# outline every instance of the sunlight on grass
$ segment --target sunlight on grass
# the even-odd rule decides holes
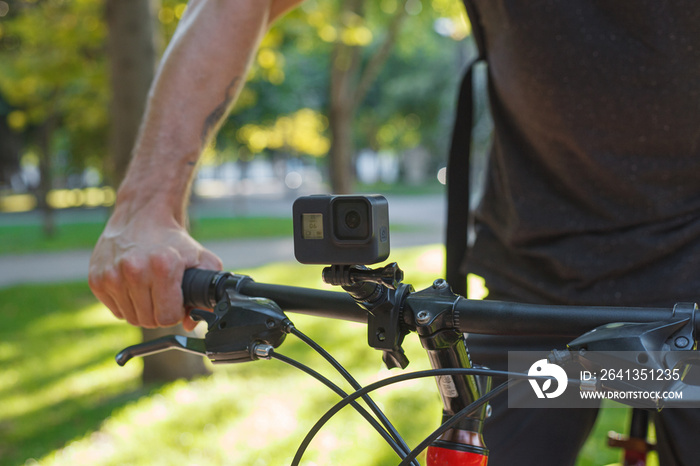
[[[336,398],[312,381],[275,362],[259,362],[278,365],[272,385],[270,376],[240,375],[235,371],[219,371],[211,377],[188,383],[181,382],[172,384],[155,394],[128,405],[105,422],[100,430],[44,458],[40,464],[98,464],[102,465],[123,464],[163,465],[178,464],[280,465],[289,464],[299,442],[312,423]],[[355,413],[347,411],[329,424],[313,443],[304,464],[384,464],[393,455],[381,443],[376,433],[364,427],[363,422]],[[383,458],[384,463],[371,461],[373,457]],[[377,398],[384,404],[392,404],[391,400]],[[362,451],[358,451],[357,445],[363,445]],[[432,423],[437,419],[426,419]]]
[[[44,458],[42,464],[195,464],[275,465],[289,464],[299,442],[318,417],[335,402],[336,397],[313,381],[274,361],[255,363],[275,365],[274,374],[257,375],[231,370],[221,370],[211,377],[188,383],[181,382],[172,384],[155,394],[128,405],[105,422],[100,430]],[[392,453],[357,414],[348,410],[329,423],[312,444],[304,464],[391,464]],[[425,400],[427,393],[433,393],[432,380],[400,388],[400,393],[379,394],[375,398],[400,425],[437,426],[440,411],[438,400]],[[428,430],[411,428],[409,440],[415,444]],[[364,446],[359,452],[356,445]]]
[[[129,381],[137,375],[137,367],[124,371],[115,371],[112,362],[98,355],[112,355],[115,345],[123,344],[124,332],[115,330],[122,326],[115,322],[102,305],[94,304],[73,312],[69,319],[63,312],[46,316],[40,321],[28,328],[25,335],[32,341],[41,342],[51,342],[50,347],[42,348],[35,347],[24,357],[25,361],[21,371],[15,370],[22,375],[13,385],[29,386],[31,381],[50,379],[52,383],[30,388],[35,396],[29,397],[22,393],[11,392],[4,399],[8,404],[5,414],[17,416],[29,415],[56,404],[65,403],[72,399],[103,393],[116,383]],[[55,368],[55,374],[48,373],[49,368]],[[129,331],[135,337],[139,331]]]
[[[101,419],[108,415],[113,407],[120,404],[119,397],[138,388],[139,366],[121,370],[110,361],[115,347],[138,340],[139,331],[116,321],[93,298],[86,284],[61,285],[21,286],[0,291],[4,324],[0,329],[2,376],[0,380],[0,463],[15,464],[29,457],[43,455],[49,449],[56,448],[77,435],[81,435],[98,427]]]

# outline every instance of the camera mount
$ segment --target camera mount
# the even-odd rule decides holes
[[[403,279],[403,272],[398,266],[395,261],[383,267],[373,269],[360,265],[334,265],[324,268],[323,272],[323,281],[328,284],[338,286],[352,286],[359,283],[373,283],[381,285],[389,289],[396,289],[399,284]]]
[[[323,279],[325,283],[342,287],[360,306],[368,312],[368,345],[383,352],[383,361],[388,368],[400,367],[405,368],[409,362],[401,346],[405,336],[409,333],[408,329],[402,328],[400,311],[401,305],[405,298],[414,289],[409,285],[402,284],[403,272],[395,262],[382,267],[372,269],[362,265],[332,265],[323,269]]]

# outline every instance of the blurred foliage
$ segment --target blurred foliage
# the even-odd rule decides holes
[[[328,151],[330,143],[324,133],[329,121],[323,115],[308,108],[304,108],[289,116],[278,117],[272,126],[267,126],[252,124],[247,124],[241,127],[237,133],[238,140],[246,146],[251,153],[259,153],[266,149],[298,154],[305,154],[317,157],[325,155]]]
[[[0,24],[0,92],[13,109],[5,116],[9,127],[19,132],[25,132],[31,128],[40,126],[51,117],[58,120],[58,130],[53,143],[67,159],[65,165],[81,167],[88,163],[98,167],[105,153],[104,146],[108,122],[108,96],[106,62],[104,51],[106,28],[102,18],[102,2],[98,0],[9,0],[8,12]]]
[[[428,1],[410,0],[404,5],[409,14],[400,32],[396,47],[361,107],[355,131],[359,147],[398,152],[422,145],[438,156],[445,155],[452,128],[451,124],[456,95],[455,90],[466,58],[465,43],[455,42],[465,38],[470,33],[462,2],[449,0],[434,0]],[[400,3],[395,0],[385,0],[373,3],[385,14],[394,14]]]
[[[399,151],[422,144],[435,153],[442,153],[448,136],[454,88],[461,63],[458,40],[469,33],[460,0],[395,0],[365,1],[365,15],[339,15],[341,0],[308,0],[277,23],[264,38],[243,91],[228,124],[220,133],[216,144],[227,153],[247,156],[263,153],[308,154],[316,157],[325,155],[329,144],[325,117],[328,100],[329,58],[334,43],[339,42],[362,47],[364,61],[368,60],[380,45],[388,23],[401,7],[408,13],[395,50],[360,109],[356,127],[357,146]],[[60,122],[52,143],[62,159],[54,170],[75,171],[88,165],[101,169],[106,154],[109,95],[105,43],[107,33],[102,0],[4,0],[0,27],[0,93],[10,106],[0,115],[13,130],[27,134],[53,116]],[[163,49],[186,9],[186,2],[179,0],[161,0],[156,10],[161,33],[160,42]]]
[[[365,15],[339,15],[341,0],[307,0],[298,8],[276,23],[263,40],[247,82],[231,115],[219,134],[216,146],[224,148],[242,144],[247,148],[239,156],[277,151],[289,154],[325,155],[327,125],[323,119],[328,112],[328,106],[331,52],[336,41],[363,48],[362,59],[365,65],[381,46],[387,26],[404,3],[397,0],[365,1]],[[400,31],[397,45],[359,108],[355,126],[356,146],[399,153],[422,144],[438,159],[445,155],[450,133],[456,86],[464,60],[465,46],[459,42],[471,32],[464,16],[463,6],[459,0],[411,0],[405,3],[408,14]],[[302,115],[318,122],[302,126],[309,136],[282,144],[271,140],[283,140],[284,129]]]

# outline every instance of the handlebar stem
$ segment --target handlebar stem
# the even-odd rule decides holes
[[[452,292],[446,281],[440,279],[435,281],[431,287],[407,296],[404,308],[404,319],[413,325],[428,356],[431,366],[435,369],[455,367],[473,368],[465,343],[464,335],[454,328],[453,319],[454,304],[461,298]],[[443,402],[443,422],[449,419],[490,390],[490,378],[481,378],[471,375],[461,376],[441,376],[437,378],[438,389]],[[456,445],[470,448],[482,455],[488,454],[482,436],[483,424],[489,408],[484,404],[479,410],[464,418],[457,424],[449,436],[440,439],[440,443],[452,450],[459,450]]]

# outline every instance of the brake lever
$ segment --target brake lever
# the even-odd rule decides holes
[[[269,358],[269,350],[276,348],[283,342],[293,325],[278,305],[271,300],[244,296],[230,289],[214,308],[213,312],[197,309],[190,310],[190,317],[196,321],[206,321],[208,329],[204,339],[173,335],[131,346],[121,351],[116,357],[117,362],[121,367],[133,357],[150,355],[173,349],[207,356],[212,363],[237,363]]]
[[[154,340],[130,346],[124,349],[117,354],[115,359],[120,366],[124,366],[128,361],[134,357],[141,356],[146,356],[159,353],[167,350],[174,349],[185,352],[204,355],[206,354],[205,341],[204,339],[195,338],[178,335],[169,335]]]

